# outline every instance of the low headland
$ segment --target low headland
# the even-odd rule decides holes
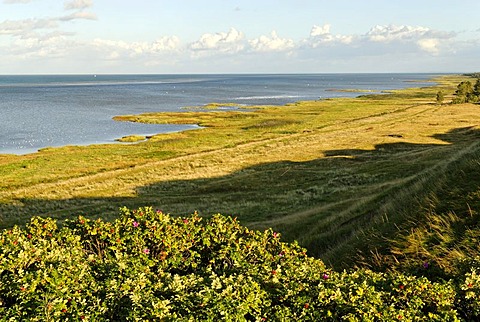
[[[128,136],[124,141],[137,143],[48,148],[27,156],[0,155],[0,224],[5,230],[1,233],[0,313],[15,319],[13,309],[25,308],[22,303],[36,303],[59,319],[67,312],[72,319],[109,320],[153,317],[166,320],[211,319],[222,316],[232,320],[343,319],[361,320],[365,316],[381,321],[422,318],[434,320],[474,320],[480,317],[479,237],[480,183],[480,105],[472,103],[451,104],[460,94],[459,82],[474,81],[473,76],[449,75],[436,78],[431,87],[411,88],[377,95],[299,102],[282,106],[260,106],[239,110],[198,110],[118,116],[117,121],[200,125],[198,130],[155,135],[147,139]],[[70,273],[63,281],[57,275],[76,266],[81,268],[89,298],[69,289],[77,282]],[[37,279],[28,274],[42,268],[46,277]],[[35,219],[23,228],[33,215],[52,219]],[[30,317],[40,313],[26,310]],[[57,268],[47,265],[49,259]]]

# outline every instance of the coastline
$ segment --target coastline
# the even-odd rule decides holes
[[[26,123],[19,134],[15,134],[15,119],[25,119],[20,115],[13,115],[5,114],[7,124],[12,127],[11,134],[5,133],[4,138],[12,134],[15,141],[5,141],[1,154],[8,154],[23,155],[37,152],[42,149],[54,148],[71,145],[79,145],[112,144],[122,137],[130,135],[141,135],[150,136],[162,133],[173,132],[177,131],[178,129],[147,130],[140,128],[136,130],[120,131],[116,131],[114,135],[110,134],[100,134],[99,138],[90,135],[96,131],[109,131],[109,127],[131,126],[128,124],[118,124],[110,120],[117,115],[129,114],[120,112],[120,114],[115,112],[106,119],[102,115],[103,120],[96,127],[97,130],[82,130],[85,126],[75,120],[68,122],[73,122],[71,126],[63,127],[56,130],[50,130],[48,126],[42,124],[38,125],[32,120],[32,124]],[[230,92],[230,89],[226,88],[228,94],[221,100],[216,100],[213,95],[211,100],[203,101],[192,96],[194,104],[188,104],[178,103],[174,109],[166,110],[168,112],[181,109],[188,111],[185,107],[191,106],[202,107],[207,109],[223,111],[234,110],[234,106],[245,106],[248,110],[248,106],[255,105],[275,105],[294,104],[299,100],[303,101],[305,100],[293,92],[284,92],[291,86],[285,87],[286,82],[293,76],[285,75],[268,75],[269,79],[264,75],[243,75],[232,84],[238,81],[258,82],[258,87],[255,82],[250,89],[250,94]],[[218,81],[215,75],[209,78],[205,75],[197,76],[193,75],[189,76],[183,76],[178,79],[161,77],[162,82],[158,81],[157,84],[151,84],[157,75],[148,75],[150,84],[147,84],[142,75],[134,76],[144,90],[160,88],[165,88],[165,93],[158,93],[160,99],[179,92],[182,87],[200,84],[206,77],[208,81],[208,86],[214,85],[220,89],[225,81],[229,81],[232,75],[218,75]],[[306,100],[314,99],[322,99],[342,97],[353,97],[359,94],[347,90],[343,92],[338,91],[327,95],[316,95],[318,90],[325,90],[325,87],[314,88],[314,80],[321,81],[325,77],[332,77],[327,81],[331,82],[339,77],[340,81],[345,77],[357,77],[362,83],[365,79],[369,80],[367,76],[354,74],[350,75],[314,75],[307,74],[295,76],[297,84],[302,91],[307,90],[310,95],[315,95]],[[85,90],[92,95],[97,95],[92,92],[95,88],[87,76],[82,76],[82,80],[86,84],[73,82],[76,78],[69,79],[62,76],[54,76],[52,82],[46,89],[36,82],[21,84],[22,90],[35,91],[33,92],[48,90],[47,94],[53,90],[66,91],[79,91],[80,94]],[[100,74],[96,80],[102,84],[99,89],[108,93],[116,93],[117,89],[130,88],[136,88],[135,82],[129,81],[122,81],[122,75],[115,76],[116,85],[109,79],[103,79]],[[53,115],[49,117],[49,123],[53,122],[54,126],[61,125],[64,121],[60,118],[64,112],[60,105]],[[276,91],[275,87],[270,88],[266,88],[271,79],[278,84],[280,92]],[[132,104],[137,104],[145,99],[139,97]],[[36,134],[32,132],[37,128],[43,133]],[[152,109],[151,112],[164,110],[160,105],[157,110]],[[42,135],[49,134],[45,131],[54,131],[43,139]],[[150,111],[141,111],[135,114],[146,113]],[[72,130],[76,131],[74,135],[68,133]],[[113,95],[111,99],[113,101],[118,100]],[[19,101],[21,97],[13,99]],[[18,148],[22,146],[32,148]],[[18,81],[24,78],[18,77]],[[88,113],[88,109],[85,109],[85,113]],[[182,85],[183,81],[188,82]],[[161,127],[169,126],[164,124]],[[421,73],[421,77],[426,76]],[[198,76],[198,80],[193,78]],[[63,80],[65,84],[59,82]],[[50,104],[46,100],[45,104]],[[95,118],[95,113],[91,117]],[[61,137],[57,133],[62,133]],[[402,76],[407,79],[410,77]],[[3,146],[0,142],[0,148]],[[105,99],[109,98],[108,94]],[[392,73],[392,77],[396,75]],[[81,86],[77,89],[77,85]],[[80,100],[77,104],[81,104]]]

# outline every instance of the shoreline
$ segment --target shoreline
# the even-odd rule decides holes
[[[2,152],[0,149],[0,156],[23,156],[41,153],[44,150],[59,149],[67,147],[84,147],[100,145],[109,145],[113,144],[116,145],[141,143],[139,142],[133,142],[121,141],[123,137],[136,136],[144,136],[146,141],[150,138],[156,135],[164,134],[181,132],[200,129],[198,128],[202,128],[194,124],[163,124],[166,125],[186,126],[187,128],[179,130],[174,130],[162,132],[150,133],[145,134],[145,133],[126,135],[122,137],[106,140],[102,142],[95,142],[79,144],[69,144],[53,146],[47,146],[36,149],[19,149],[22,150],[26,150],[29,152],[21,153],[14,153]],[[121,122],[114,119],[114,116],[113,120],[117,122]],[[19,150],[18,148],[14,150]]]
[[[187,128],[179,130],[167,130],[159,132],[150,132],[146,133],[141,131],[122,134],[118,136],[109,138],[105,140],[97,140],[93,142],[71,143],[63,143],[52,145],[48,144],[44,146],[36,148],[25,148],[18,149],[14,147],[8,148],[0,152],[0,155],[12,155],[17,156],[28,155],[38,153],[44,150],[66,147],[67,146],[87,146],[103,144],[118,144],[123,142],[118,142],[122,137],[135,135],[152,136],[169,133],[174,133],[180,131],[187,131],[192,129],[188,127],[196,124],[189,123]],[[234,106],[242,106],[242,103],[226,102],[221,103],[212,102],[200,105],[199,111],[202,111],[203,108],[212,110],[227,111],[235,111]],[[384,94],[385,90],[379,91],[375,90],[355,89],[346,89],[337,88],[333,89],[325,89],[326,92],[347,93],[359,94],[354,97],[356,97],[367,94]],[[342,96],[324,97],[319,97],[315,100],[346,98],[353,97],[348,95],[340,95]],[[297,101],[292,100],[292,101],[277,106],[288,105],[294,105],[305,100]],[[379,75],[412,75],[416,73],[407,73],[403,74],[399,73],[387,73]],[[432,82],[432,78],[429,79],[417,80],[415,82],[426,83]],[[196,110],[197,106],[196,108],[188,107],[180,107],[179,110]],[[253,104],[241,108],[244,109],[249,109],[251,105],[252,107],[258,106],[258,104]],[[122,115],[112,116],[113,120],[117,121]],[[169,123],[168,125],[173,125],[180,126],[180,123]],[[334,74],[337,75],[358,75],[355,73],[350,74]],[[300,75],[324,75],[322,74],[297,74]],[[373,73],[371,74],[361,74],[364,75],[377,75],[377,73]],[[439,75],[435,75],[435,77],[444,76],[443,74]],[[422,73],[421,75],[434,75],[430,74]],[[229,108],[218,108],[224,106]],[[403,82],[414,82],[413,81],[406,81]],[[139,124],[144,122],[135,122]],[[393,90],[388,90],[389,92]]]

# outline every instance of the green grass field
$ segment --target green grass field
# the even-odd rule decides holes
[[[412,266],[420,259],[435,259],[446,273],[450,264],[449,258],[466,256],[476,247],[473,241],[463,249],[456,248],[454,241],[463,240],[472,234],[480,206],[480,106],[472,104],[440,105],[435,103],[436,94],[440,89],[446,94],[445,103],[450,101],[458,83],[467,77],[449,75],[438,78],[432,87],[406,89],[383,95],[366,95],[350,99],[332,99],[296,103],[284,106],[250,107],[234,111],[203,111],[190,109],[183,112],[120,116],[116,120],[155,123],[199,124],[201,129],[154,136],[138,143],[50,148],[25,156],[0,155],[0,223],[4,227],[25,223],[34,214],[60,219],[71,218],[80,214],[90,218],[113,219],[121,207],[153,206],[173,215],[186,215],[196,211],[205,218],[217,213],[238,217],[242,224],[257,229],[271,227],[281,232],[284,240],[296,240],[313,255],[338,268],[354,264],[383,269]]]

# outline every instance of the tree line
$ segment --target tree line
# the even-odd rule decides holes
[[[456,104],[469,103],[476,103],[480,102],[480,78],[476,78],[478,79],[474,85],[469,81],[463,81],[458,84],[454,99],[453,98],[452,103]]]
[[[454,96],[452,100],[452,104],[475,103],[480,103],[480,73],[472,73],[467,76],[476,77],[477,79],[474,85],[471,81],[463,81],[458,84]],[[442,90],[437,93],[436,99],[437,103],[442,104],[444,99],[444,94]]]
[[[467,76],[475,78],[480,78],[480,72],[474,72],[476,73],[471,73],[464,74],[462,75]]]

